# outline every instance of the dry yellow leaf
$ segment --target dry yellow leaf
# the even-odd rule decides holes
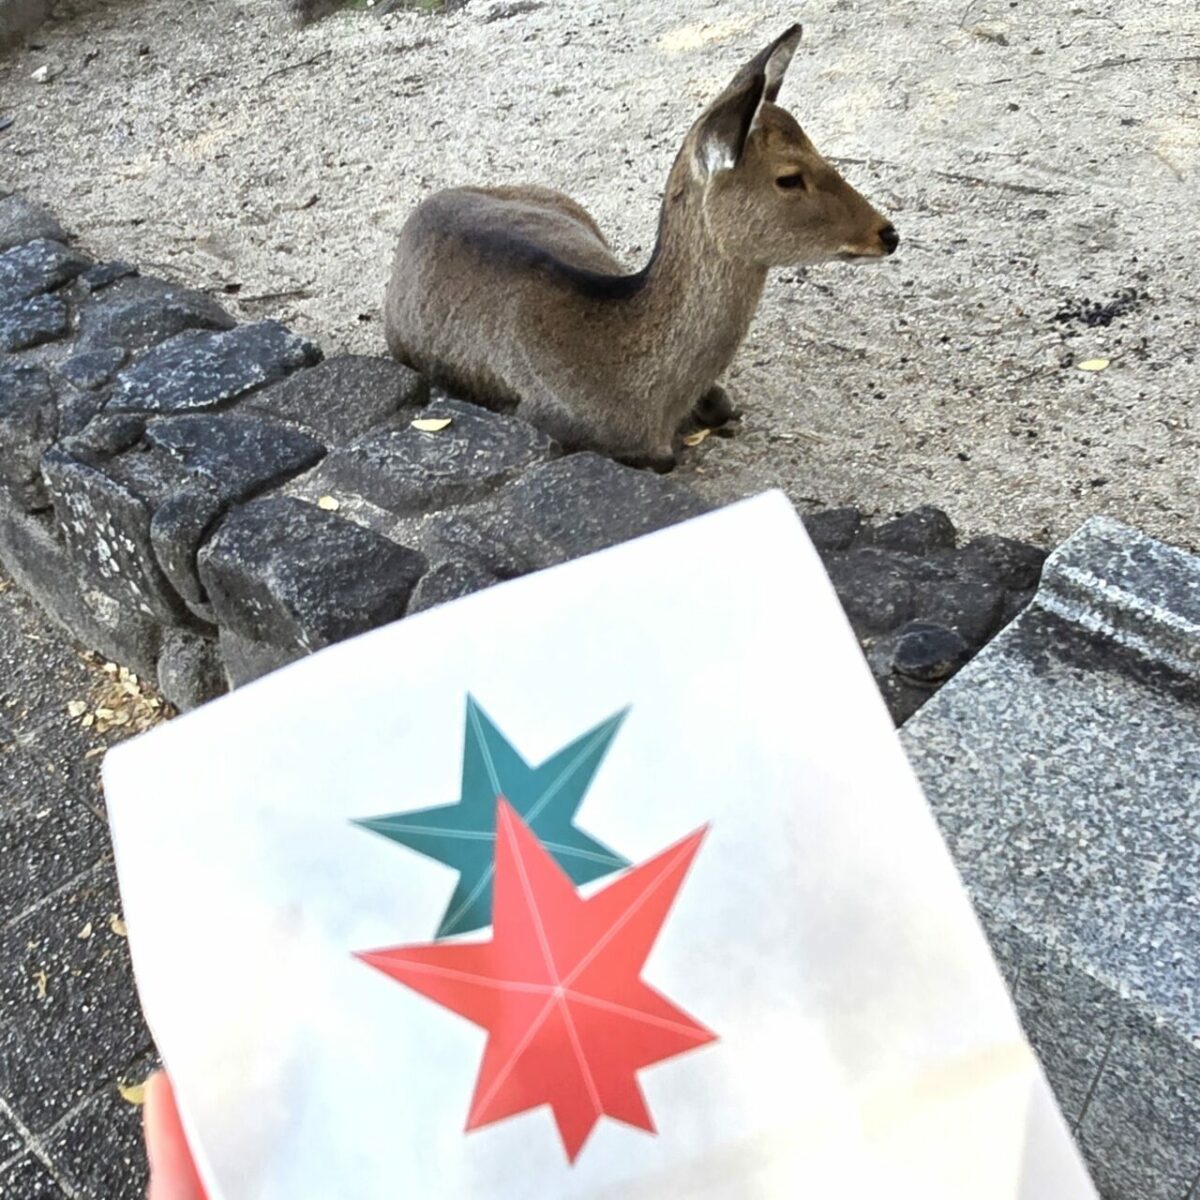
[[[39,970],[35,975],[35,981],[37,988],[39,1000],[46,1000],[48,991],[48,976],[45,970]]]
[[[340,507],[340,503],[335,497],[328,495],[320,497],[317,502],[317,507],[325,511],[336,512]]]
[[[1104,370],[1110,365],[1110,360],[1106,358],[1095,358],[1078,362],[1077,368],[1084,371],[1093,372]]]
[[[67,706],[68,715],[72,718],[79,718],[87,711],[87,702],[75,700],[69,702]]]
[[[140,1106],[144,1103],[145,1095],[145,1083],[130,1085],[118,1080],[117,1088],[123,1100],[133,1106]]]
[[[89,921],[83,926],[78,935],[79,940],[87,940],[92,936],[93,930],[93,923]]]
[[[96,747],[86,752],[84,756],[85,759],[91,759],[105,753],[105,747],[102,746]]]
[[[126,924],[120,916],[114,914],[110,917],[109,926],[112,933],[117,936],[124,938],[128,937],[128,933]]]
[[[452,418],[425,418],[415,420],[411,422],[411,427],[420,431],[434,433],[443,430],[452,424]]]
[[[95,709],[95,715],[97,719],[104,720],[111,720],[115,714],[115,710],[108,707],[102,706]]]
[[[710,434],[711,430],[704,428],[686,436],[683,440],[685,445],[691,447],[699,446]]]

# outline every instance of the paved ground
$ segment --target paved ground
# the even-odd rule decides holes
[[[119,1085],[143,1081],[154,1059],[150,1037],[141,1020],[128,958],[98,776],[99,749],[121,731],[99,736],[68,715],[68,704],[118,713],[122,707],[111,695],[127,691],[96,662],[86,660],[0,575],[0,927],[0,1197],[22,1200],[69,1197],[81,1200],[131,1200],[144,1194],[145,1178],[137,1109],[121,1096]]]
[[[99,253],[124,256],[225,295],[244,317],[281,315],[330,349],[383,350],[378,314],[392,240],[414,202],[447,183],[530,180],[567,189],[588,204],[631,263],[648,255],[662,182],[686,126],[743,59],[797,18],[807,33],[782,97],[855,184],[892,215],[905,240],[897,258],[877,268],[829,267],[776,274],[732,378],[748,415],[738,439],[705,443],[685,471],[708,494],[725,499],[780,483],[797,502],[854,503],[881,513],[938,503],[968,532],[997,531],[1050,544],[1101,510],[1184,546],[1200,546],[1196,364],[1200,330],[1200,9],[1193,0],[1117,0],[1101,9],[1064,0],[695,0],[474,0],[453,17],[341,15],[299,34],[282,27],[275,0],[67,0],[81,15],[45,28],[35,48],[0,62],[0,111],[15,118],[0,138],[0,180],[43,199]],[[1102,355],[1110,368],[1085,374],[1074,364]]]

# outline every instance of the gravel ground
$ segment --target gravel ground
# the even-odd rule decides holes
[[[154,1049],[141,1017],[133,981],[99,779],[99,767],[104,747],[159,720],[165,710],[156,696],[127,674],[73,648],[41,612],[0,574],[0,918],[0,1197],[29,1200],[135,1200],[145,1194],[145,1162],[141,1143],[138,1087],[154,1061]]]
[[[15,118],[0,138],[0,185],[22,189],[53,208],[89,248],[219,293],[243,319],[276,314],[333,350],[382,351],[380,308],[391,243],[411,206],[434,189],[464,182],[533,181],[566,189],[587,204],[632,264],[649,254],[661,183],[687,124],[745,57],[798,16],[808,30],[782,98],[850,179],[893,217],[905,240],[897,257],[882,265],[777,272],[731,380],[746,417],[735,439],[708,439],[680,470],[721,500],[780,484],[804,507],[853,503],[882,514],[934,502],[963,526],[1053,543],[1093,513],[1106,512],[1189,548],[1200,543],[1196,398],[1200,272],[1195,246],[1200,204],[1200,12],[1193,0],[1117,1],[1100,11],[1055,0],[823,0],[799,10],[775,3],[597,0],[474,0],[454,16],[341,14],[301,33],[287,28],[267,0],[144,0],[80,4],[73,10],[0,65],[0,115]],[[1079,371],[1079,361],[1108,358],[1107,370]]]

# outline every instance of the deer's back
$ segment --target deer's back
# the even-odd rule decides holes
[[[568,196],[544,188],[463,188],[439,192],[419,205],[400,232],[385,307],[385,330],[392,355],[472,396],[483,394],[512,402],[522,398],[512,363],[532,347],[524,344],[539,322],[529,316],[543,312],[560,313],[589,303],[587,292],[625,278],[622,264],[615,258],[591,216]]]

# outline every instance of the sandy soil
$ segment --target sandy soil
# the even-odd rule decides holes
[[[649,253],[661,184],[682,135],[701,106],[751,53],[798,16],[807,32],[781,99],[854,183],[892,215],[905,240],[898,257],[879,267],[778,272],[731,377],[746,416],[736,439],[711,439],[690,455],[680,473],[719,499],[780,485],[802,505],[856,503],[879,514],[936,502],[966,528],[1057,541],[1092,513],[1105,512],[1190,548],[1200,543],[1200,437],[1196,414],[1200,327],[1200,12],[1192,0],[1117,1],[1100,12],[1055,0],[819,0],[800,11],[780,3],[688,0],[475,0],[454,16],[342,14],[300,33],[285,26],[274,0],[76,0],[72,11],[0,63],[0,114],[15,117],[0,139],[0,186],[22,189],[52,207],[89,249],[221,294],[240,318],[279,316],[332,351],[383,351],[379,314],[391,242],[412,205],[435,188],[463,182],[534,181],[568,190],[588,205],[633,265]],[[1108,357],[1107,370],[1081,372],[1078,362]]]

